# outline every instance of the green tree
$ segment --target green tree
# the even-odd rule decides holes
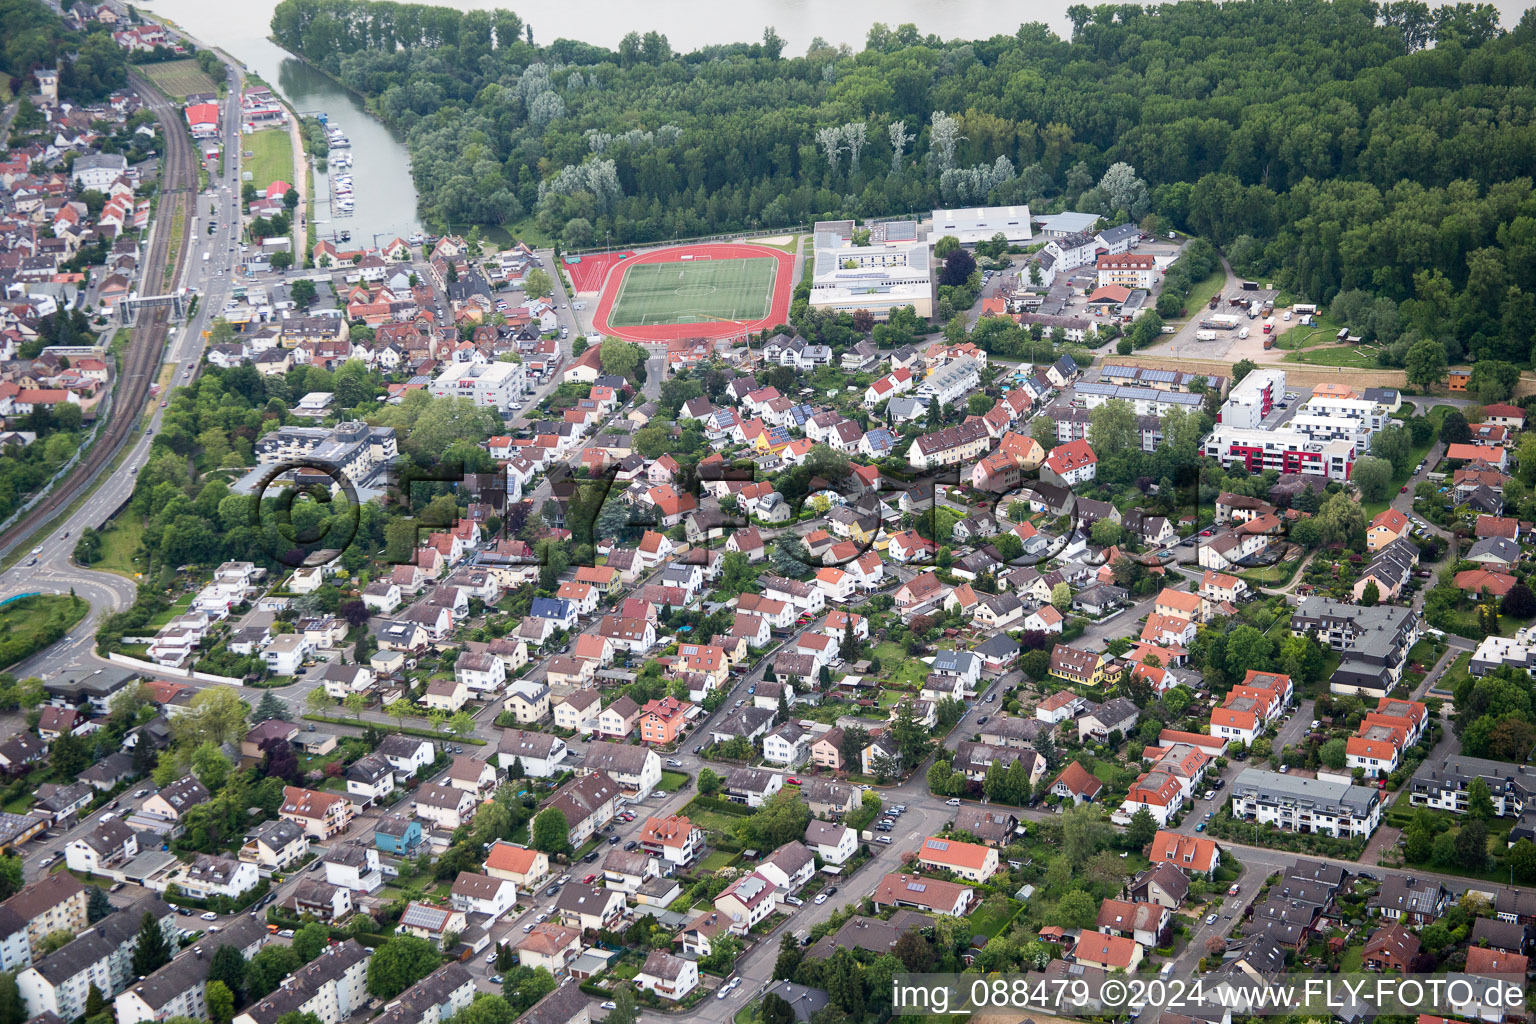
[[[1062,849],[1069,863],[1076,865],[1086,864],[1092,856],[1107,845],[1110,833],[1109,827],[1102,817],[1098,808],[1091,805],[1083,805],[1065,809],[1061,817],[1062,835]]]
[[[1365,456],[1357,460],[1350,478],[1359,490],[1362,500],[1369,502],[1377,502],[1386,498],[1390,489],[1392,473],[1392,467],[1386,460],[1372,456]]]
[[[247,961],[239,949],[233,946],[220,946],[214,953],[211,959],[208,978],[210,982],[217,981],[225,985],[231,993],[235,995],[237,1004],[245,988],[246,975],[248,967]]]
[[[301,278],[290,285],[290,296],[299,309],[307,310],[313,305],[317,296],[314,282],[306,278]]]
[[[613,997],[615,1008],[608,1012],[603,1024],[636,1024],[638,1017],[636,1002],[632,986],[626,985],[615,986]]]
[[[1064,613],[1071,609],[1072,593],[1070,586],[1064,582],[1053,585],[1051,592],[1051,604],[1059,611]]]
[[[528,271],[524,279],[524,294],[531,298],[539,298],[551,296],[553,292],[552,282],[548,274],[542,269],[537,267]]]
[[[1487,849],[1488,827],[1481,819],[1471,819],[1465,821],[1457,832],[1454,845],[1456,863],[1475,871],[1482,870],[1487,861]]]
[[[134,974],[141,977],[146,977],[170,961],[172,954],[171,947],[158,920],[150,912],[145,912],[142,918],[137,940],[133,951],[131,963]]]
[[[1405,376],[1408,383],[1419,388],[1427,389],[1442,382],[1447,368],[1444,345],[1440,342],[1429,338],[1425,338],[1416,342],[1409,348],[1404,361]]]
[[[316,958],[326,947],[329,941],[329,929],[324,925],[317,922],[312,922],[299,927],[292,940],[291,946],[302,961],[306,963]]]
[[[1380,598],[1380,591],[1378,586],[1374,579],[1368,580],[1364,588],[1362,588],[1360,601],[1361,607],[1372,607],[1377,604]]]
[[[760,1008],[760,1017],[763,1024],[795,1024],[797,1018],[791,1005],[778,994],[770,992],[763,997]]]
[[[569,838],[569,823],[564,813],[557,808],[550,807],[539,813],[534,819],[530,844],[536,849],[547,854],[558,854],[569,853],[572,849]]]
[[[1155,837],[1158,829],[1157,822],[1146,807],[1142,806],[1131,818],[1127,826],[1126,837],[1131,849],[1141,850],[1150,844]]]
[[[235,1012],[235,1000],[233,994],[222,981],[209,981],[205,986],[205,1001],[210,1021],[214,1024],[229,1024]]]
[[[0,1024],[23,1024],[28,1018],[25,1005],[17,986],[14,972],[0,972]]]
[[[1467,818],[1486,822],[1496,816],[1490,790],[1485,780],[1479,776],[1472,780],[1468,788],[1468,797]]]
[[[252,724],[256,724],[270,720],[281,720],[286,718],[288,711],[286,703],[273,692],[269,690],[264,692],[261,699],[251,717]]]
[[[1333,738],[1324,743],[1319,749],[1318,755],[1321,763],[1330,768],[1336,770],[1344,768],[1347,760],[1346,741],[1341,738]]]
[[[428,975],[441,964],[441,957],[435,946],[427,940],[407,935],[397,935],[376,949],[370,959],[367,974],[367,988],[370,993],[382,999],[391,999]]]
[[[697,781],[698,791],[705,796],[712,796],[719,792],[722,784],[722,778],[709,767],[705,767],[700,770]]]
[[[1074,889],[1064,894],[1058,902],[1053,920],[1057,920],[1067,928],[1091,928],[1097,919],[1097,903],[1089,893]]]
[[[1536,845],[1528,839],[1522,838],[1511,847],[1506,859],[1517,882],[1528,883],[1536,880]]]

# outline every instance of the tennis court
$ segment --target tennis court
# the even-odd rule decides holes
[[[768,317],[775,294],[778,261],[770,257],[720,258],[696,257],[661,263],[633,263],[621,268],[624,275],[607,324],[616,327],[727,321],[756,321]]]

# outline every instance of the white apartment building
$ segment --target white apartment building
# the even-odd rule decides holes
[[[938,403],[949,404],[978,387],[980,383],[980,366],[976,361],[967,357],[961,357],[952,360],[935,369],[919,386],[916,392],[919,396],[928,396]]]
[[[1381,807],[1378,791],[1374,788],[1246,768],[1238,774],[1231,788],[1231,810],[1234,817],[1299,832],[1304,830],[1336,837],[1369,837],[1379,823]]]
[[[1314,441],[1298,430],[1286,428],[1269,430],[1236,427],[1222,423],[1204,440],[1204,454],[1220,461],[1225,468],[1241,461],[1252,474],[1271,468],[1283,473],[1296,473],[1331,480],[1347,481],[1357,456],[1357,446],[1346,440]]]
[[[1256,428],[1285,395],[1285,373],[1280,369],[1258,368],[1250,372],[1232,387],[1221,409],[1219,420],[1221,425],[1227,427]]]
[[[380,468],[391,464],[398,455],[397,439],[392,427],[371,427],[360,421],[346,421],[332,428],[283,426],[265,435],[256,442],[255,449],[259,465],[286,465],[301,460],[319,462],[334,467],[354,483],[363,481]]]
[[[469,399],[479,406],[493,406],[504,413],[510,409],[511,403],[521,397],[526,383],[524,366],[520,363],[495,362],[486,364],[466,363],[454,363],[430,383],[429,390],[435,397],[460,397]]]

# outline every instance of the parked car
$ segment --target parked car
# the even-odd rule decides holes
[[[883,835],[875,837],[875,842],[884,845],[889,845],[893,843],[893,838],[887,835]]]
[[[815,897],[814,902],[817,905],[821,905],[825,903],[829,897],[827,892],[822,892]]]
[[[1205,922],[1206,925],[1210,925],[1216,922],[1217,918],[1217,914],[1212,913],[1207,915]]]
[[[208,921],[215,921],[218,919],[218,915],[211,910],[200,915],[201,920]]]
[[[1238,895],[1240,888],[1238,883],[1233,883],[1228,890],[1228,895]]]
[[[606,1001],[601,1004],[601,1009],[608,1010],[616,1009],[616,1004],[612,1001]]]
[[[957,807],[961,805],[961,801],[957,798],[951,798],[946,801],[947,806]]]
[[[803,906],[804,901],[800,898],[792,895],[784,897],[784,902],[795,907]]]

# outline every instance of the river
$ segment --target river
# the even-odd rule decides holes
[[[566,0],[557,16],[504,0],[447,0],[446,5],[467,9],[512,8],[532,26],[536,43],[566,36],[613,48],[630,31],[662,30],[675,50],[686,51],[710,44],[758,40],[768,25],[787,41],[786,53],[802,54],[814,37],[860,49],[871,23],[910,24],[945,38],[985,38],[1014,31],[1023,22],[1042,21],[1064,36],[1071,28],[1064,12],[1073,0],[1029,0],[999,3],[970,0],[744,0],[722,5],[718,0]],[[334,222],[323,205],[315,211],[321,238],[338,228],[350,229],[354,241],[369,243],[376,233],[382,242],[420,230],[406,145],[365,112],[359,100],[269,41],[269,23],[277,0],[244,0],[234,3],[199,0],[149,0],[143,7],[183,27],[194,36],[233,55],[275,88],[301,112],[323,111],[352,138],[355,214]],[[1505,29],[1514,27],[1527,5],[1527,0],[1494,0]],[[327,195],[323,176],[317,175],[317,196]]]

